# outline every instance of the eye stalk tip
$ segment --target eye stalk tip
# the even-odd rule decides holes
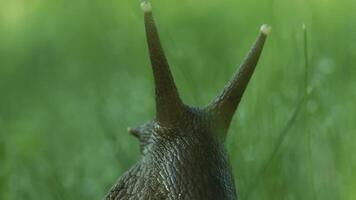
[[[133,128],[129,127],[127,128],[127,132],[132,133],[133,132]]]
[[[272,27],[267,24],[263,24],[260,29],[261,33],[263,33],[265,35],[269,35],[271,31],[272,28],[270,28]]]
[[[141,8],[144,13],[148,13],[152,11],[152,7],[150,2],[147,0],[143,0],[141,4]]]

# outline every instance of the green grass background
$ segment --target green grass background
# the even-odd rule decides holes
[[[227,142],[239,194],[242,200],[315,200],[356,200],[356,194],[356,119],[356,71],[354,62],[356,58],[356,1],[347,0],[184,0],[174,1],[152,0],[156,19],[163,43],[178,87],[185,102],[192,105],[204,106],[221,90],[237,67],[257,35],[261,24],[266,23],[272,25],[273,31],[267,42],[258,66],[233,121]],[[142,16],[138,0],[75,0],[0,0],[0,200],[23,199],[101,199],[119,176],[139,159],[138,142],[125,131],[128,126],[134,126],[151,119],[154,115],[153,81],[146,47]],[[302,23],[306,24],[308,35],[309,67],[306,81]],[[300,106],[306,82],[308,92],[308,101]]]

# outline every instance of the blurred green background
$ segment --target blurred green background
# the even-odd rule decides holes
[[[174,1],[152,0],[156,18],[165,50],[182,97],[187,104],[204,106],[221,90],[245,55],[258,33],[259,25],[269,23],[273,28],[258,66],[233,121],[227,144],[241,200],[294,200],[299,199],[356,200],[356,133],[356,105],[356,71],[354,62],[356,58],[356,1],[350,0],[223,0],[184,0]],[[74,1],[34,0],[0,0],[0,199],[101,199],[119,176],[139,159],[138,142],[125,131],[128,126],[134,126],[151,119],[154,115],[153,83],[145,40],[142,16],[138,0],[123,1],[119,0],[78,0]],[[302,23],[306,24],[308,35],[309,67],[306,74]],[[301,103],[307,85],[308,99]]]

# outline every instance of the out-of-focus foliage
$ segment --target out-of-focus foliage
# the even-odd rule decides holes
[[[152,0],[163,43],[182,97],[188,104],[205,105],[214,97],[228,80],[254,40],[262,23],[270,23],[273,29],[257,69],[232,124],[227,144],[240,196],[242,200],[294,200],[299,199],[356,200],[356,157],[354,153],[356,149],[356,67],[356,27],[354,23],[356,0],[300,0],[296,1],[276,0],[250,0],[246,1],[226,0],[186,0],[174,1]],[[120,175],[139,159],[138,142],[127,134],[126,127],[142,123],[154,116],[153,82],[147,53],[139,1],[61,0],[0,0],[0,200],[23,199],[100,199]],[[303,92],[304,83],[303,22],[308,28],[309,71],[308,102],[299,107]]]

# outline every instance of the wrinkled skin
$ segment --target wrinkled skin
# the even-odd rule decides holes
[[[213,199],[230,200],[237,199],[235,189],[235,185],[233,179],[229,162],[223,143],[223,138],[214,129],[211,125],[209,116],[201,110],[192,109],[188,109],[176,127],[165,128],[153,121],[131,130],[130,132],[140,140],[142,159],[120,178],[117,184],[111,190],[106,199],[169,199],[173,200],[180,199],[184,199],[206,200]]]

